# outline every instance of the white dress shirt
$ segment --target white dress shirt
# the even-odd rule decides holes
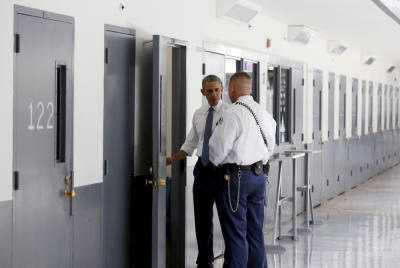
[[[266,164],[275,146],[275,142],[276,122],[269,113],[253,100],[252,96],[240,96],[237,101],[244,103],[250,107],[254,112],[265,135],[268,146],[268,150],[265,144],[257,124],[251,112],[245,107],[233,104],[223,113],[209,141],[210,155],[210,160],[214,165],[218,165],[228,163],[235,163],[239,165],[250,165],[260,160]]]
[[[201,157],[203,147],[204,135],[206,120],[210,106],[208,105],[204,105],[195,111],[192,121],[192,127],[189,133],[186,138],[185,142],[180,149],[184,151],[190,156],[192,157],[194,150],[198,149],[197,150],[196,156]],[[214,131],[216,124],[223,113],[230,105],[220,100],[217,105],[213,106],[214,111],[213,116],[212,131]]]

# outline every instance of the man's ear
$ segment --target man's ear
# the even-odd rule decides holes
[[[200,89],[201,92],[203,96],[205,96],[204,91],[204,89]]]

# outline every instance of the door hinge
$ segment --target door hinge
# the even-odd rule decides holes
[[[302,133],[301,138],[302,141],[304,141],[304,133]]]
[[[206,71],[206,65],[204,62],[202,65],[202,74],[205,75]]]
[[[107,64],[108,63],[108,59],[109,55],[108,56],[109,52],[108,54],[108,48],[105,48],[105,63]]]
[[[302,78],[302,86],[304,86],[304,78]]]
[[[19,34],[15,34],[15,53],[20,53],[20,36]]]
[[[329,129],[328,131],[328,139],[329,137]]]
[[[314,131],[312,134],[312,138],[314,141]]]
[[[20,172],[16,171],[14,173],[14,188],[15,192],[17,190],[19,190],[19,173]]]
[[[108,161],[106,160],[104,160],[104,175],[108,175]]]
[[[129,174],[128,178],[129,184],[132,184],[132,179],[133,175],[131,174]]]
[[[313,85],[315,88],[315,78],[313,81]]]

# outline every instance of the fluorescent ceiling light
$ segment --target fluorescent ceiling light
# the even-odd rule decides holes
[[[291,42],[299,44],[304,45],[308,44],[317,34],[317,32],[311,29],[304,26],[289,26],[288,29],[288,41]]]
[[[365,65],[371,65],[375,60],[376,62],[377,57],[373,55],[369,54],[365,54],[361,55],[361,63]]]
[[[331,40],[333,41],[328,41],[328,53],[331,54],[338,56],[342,54],[345,50],[346,51],[349,46],[346,44],[340,41],[336,40]]]
[[[389,73],[393,71],[396,67],[394,64],[390,63],[386,64],[385,65],[385,69],[387,73]]]
[[[247,26],[250,21],[262,10],[262,8],[245,0],[217,0],[217,17],[243,26]]]
[[[394,66],[392,66],[386,71],[390,73],[391,72],[397,67]]]

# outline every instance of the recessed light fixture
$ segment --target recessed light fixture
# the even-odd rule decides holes
[[[338,56],[342,54],[345,50],[346,51],[349,46],[346,44],[340,41],[336,40],[330,40],[332,41],[328,41],[328,53],[331,54]]]
[[[303,26],[289,26],[288,29],[288,41],[291,42],[299,44],[304,45],[308,44],[317,34],[317,31],[315,31],[307,27]]]
[[[369,54],[364,54],[362,55],[361,56],[361,63],[365,65],[370,65],[377,60],[377,57],[373,55]]]
[[[262,9],[262,8],[252,3],[245,0],[217,0],[217,17],[228,21],[233,22],[242,26],[248,26],[248,24]]]
[[[385,67],[387,73],[389,73],[393,71],[396,67],[394,64],[386,64]]]

